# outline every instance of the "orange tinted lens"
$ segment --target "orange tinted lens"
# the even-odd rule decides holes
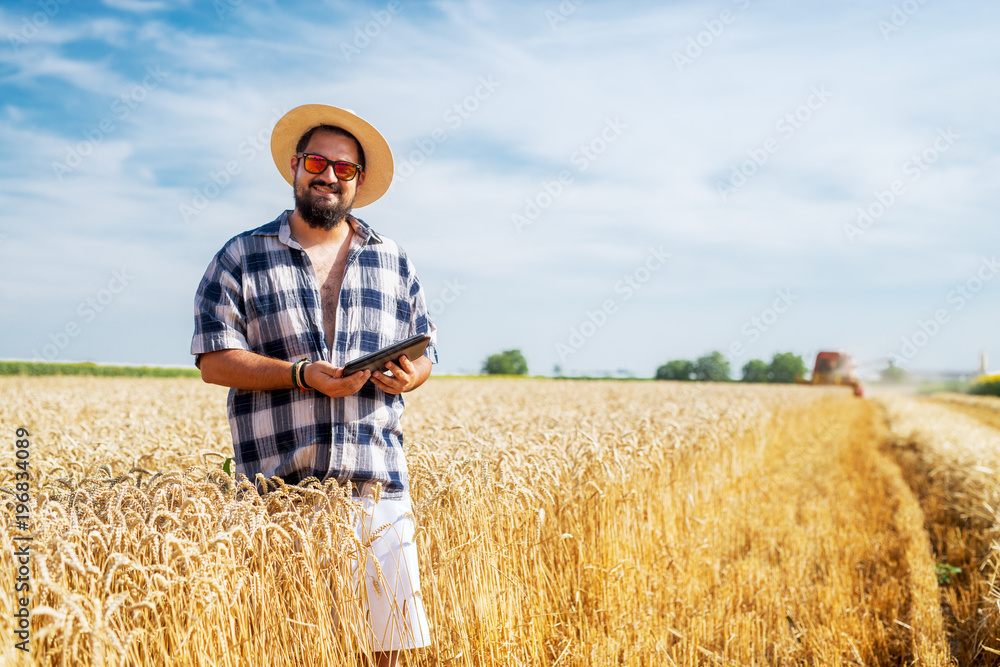
[[[344,180],[352,180],[356,174],[358,170],[356,166],[350,163],[344,162],[334,162],[334,172],[337,177]]]
[[[303,157],[305,170],[311,173],[318,174],[323,172],[326,168],[327,164],[327,160],[321,156],[307,155]]]

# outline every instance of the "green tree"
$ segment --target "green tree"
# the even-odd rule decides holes
[[[694,367],[694,375],[696,380],[703,381],[721,382],[730,381],[730,364],[725,358],[723,354],[717,351],[714,351],[708,355],[703,356],[696,360]]]
[[[770,382],[777,383],[794,383],[797,377],[802,377],[806,373],[807,369],[805,364],[801,357],[790,352],[777,353],[773,356],[768,369],[768,378]]]
[[[742,368],[742,382],[763,383],[769,382],[769,373],[770,367],[768,363],[758,359],[750,359]]]
[[[659,367],[656,372],[655,379],[660,380],[664,380],[687,381],[691,380],[694,372],[694,365],[691,361],[685,360],[672,360]]]
[[[528,371],[527,363],[523,355],[519,349],[508,350],[489,356],[484,363],[482,368],[482,372],[488,374],[519,375],[526,375]]]
[[[890,360],[887,367],[880,372],[881,380],[885,382],[898,383],[904,382],[907,380],[908,374],[903,368],[896,366],[894,362]]]

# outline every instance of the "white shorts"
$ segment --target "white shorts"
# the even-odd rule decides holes
[[[355,533],[362,544],[370,544],[363,566],[353,559],[351,565],[357,599],[350,602],[367,610],[373,650],[384,651],[419,648],[430,644],[430,635],[420,590],[417,550],[414,541],[415,526],[409,494],[398,500],[382,498],[377,504],[370,496],[354,499],[361,503],[362,511],[355,524]]]

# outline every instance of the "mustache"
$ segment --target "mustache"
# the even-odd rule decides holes
[[[328,182],[322,179],[314,179],[310,182],[310,186],[317,185],[327,187],[339,194],[343,191],[342,187],[336,182]]]

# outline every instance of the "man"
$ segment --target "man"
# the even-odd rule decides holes
[[[404,405],[401,394],[419,387],[428,377],[436,357],[436,327],[428,320],[425,298],[415,269],[403,249],[351,214],[352,209],[372,203],[386,193],[393,175],[391,150],[377,129],[349,111],[324,105],[305,105],[288,112],[273,128],[271,146],[275,164],[294,190],[295,208],[264,225],[231,238],[211,261],[195,297],[195,331],[191,348],[204,381],[231,387],[226,407],[233,437],[236,471],[250,478],[277,476],[292,484],[312,476],[351,484],[366,508],[358,526],[359,535],[372,527],[390,524],[374,547],[386,580],[395,584],[395,591],[368,591],[373,643],[382,650],[378,664],[395,664],[399,650],[429,644],[429,634],[420,595],[407,474],[400,421]],[[423,356],[387,364],[387,372],[362,371],[343,377],[345,363],[420,332],[432,336]],[[371,497],[380,483],[381,498]]]

